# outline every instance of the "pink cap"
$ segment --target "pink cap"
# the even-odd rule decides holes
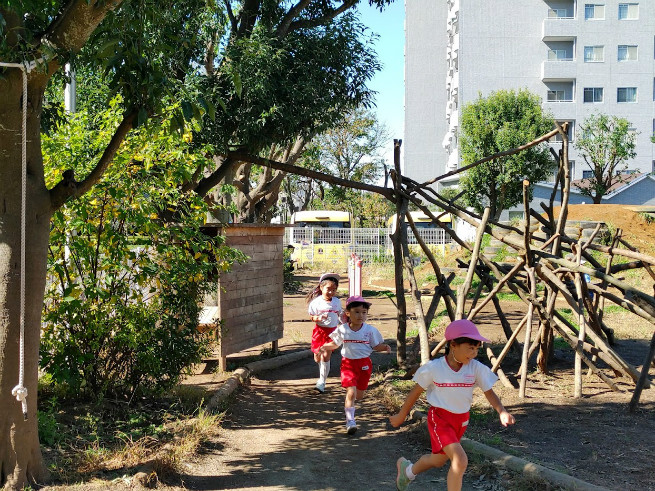
[[[364,304],[368,307],[367,308],[371,306],[371,303],[367,301],[360,295],[353,295],[355,296],[350,296],[346,301],[346,308],[351,304],[357,302]]]
[[[474,323],[467,319],[460,319],[450,323],[446,329],[445,334],[445,339],[449,341],[457,338],[464,337],[485,342],[489,342],[491,341],[481,335]]]
[[[336,273],[324,273],[319,279],[319,283],[327,279],[335,279],[337,283],[340,281],[340,275]]]

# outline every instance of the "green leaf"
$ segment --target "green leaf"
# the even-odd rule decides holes
[[[242,83],[241,78],[239,73],[235,71],[232,75],[233,81],[237,95],[240,99],[242,95]]]
[[[187,101],[182,101],[181,106],[183,114],[185,120],[190,121],[193,119],[193,106]]]
[[[147,110],[143,107],[141,107],[138,112],[135,128],[141,126],[147,121],[148,117],[148,115]]]

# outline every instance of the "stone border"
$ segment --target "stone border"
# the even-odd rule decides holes
[[[527,476],[536,477],[543,479],[553,484],[559,485],[572,490],[595,491],[610,491],[606,488],[597,486],[574,477],[528,461],[524,459],[507,454],[497,449],[467,438],[463,438],[461,442],[465,450],[482,455],[490,460],[495,464],[523,474]]]

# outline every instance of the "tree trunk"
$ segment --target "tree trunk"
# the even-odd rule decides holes
[[[32,482],[43,482],[47,475],[39,446],[37,416],[37,389],[40,331],[47,265],[47,252],[51,213],[50,196],[45,186],[40,141],[40,118],[43,89],[38,83],[28,88],[27,125],[27,193],[25,271],[21,272],[21,197],[22,153],[22,74],[17,68],[5,71],[5,78],[0,80],[0,145],[0,408],[0,485],[8,489],[20,489]],[[25,292],[24,385],[27,389],[27,421],[23,416],[21,405],[12,394],[12,390],[19,382],[20,345],[21,273],[25,276]]]

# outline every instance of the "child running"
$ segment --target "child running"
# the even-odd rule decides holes
[[[338,287],[340,276],[335,273],[325,273],[320,278],[318,284],[306,297],[310,318],[315,324],[312,334],[311,349],[314,354],[315,361],[319,366],[319,377],[314,388],[319,392],[324,394],[327,378],[329,374],[331,351],[319,351],[324,344],[330,342],[330,335],[336,328],[340,322],[343,311],[340,300],[335,297]]]
[[[390,346],[384,343],[381,333],[374,327],[366,323],[369,308],[371,304],[358,295],[347,298],[345,313],[348,321],[337,328],[330,336],[332,341],[322,346],[320,352],[330,353],[342,345],[341,378],[341,384],[346,390],[345,402],[346,430],[347,434],[352,435],[357,431],[357,425],[355,419],[355,401],[363,399],[372,373],[372,363],[369,357],[372,351],[387,353],[391,352]]]
[[[396,485],[398,490],[405,491],[416,475],[435,467],[442,467],[449,459],[451,463],[447,478],[447,491],[459,491],[462,487],[463,476],[468,463],[467,456],[460,442],[469,422],[469,412],[475,386],[480,387],[489,402],[499,415],[501,424],[505,426],[515,423],[515,419],[505,408],[491,387],[499,378],[486,366],[475,359],[482,341],[490,342],[479,333],[474,323],[466,319],[461,319],[450,323],[445,332],[446,346],[446,356],[432,360],[418,369],[413,378],[416,384],[410,392],[399,412],[389,418],[392,427],[399,427],[405,420],[410,410],[423,392],[427,391],[426,397],[430,405],[427,421],[431,441],[432,453],[423,455],[413,464],[403,457],[398,458]]]

